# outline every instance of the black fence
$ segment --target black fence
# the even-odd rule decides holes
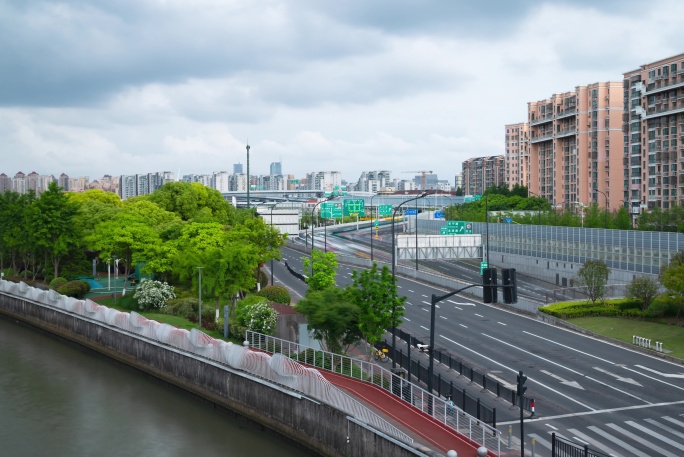
[[[485,404],[478,398],[471,395],[465,390],[453,385],[453,382],[443,379],[440,374],[433,375],[433,383],[439,396],[450,396],[455,406],[461,409],[466,413],[491,426],[496,428],[496,409]],[[423,367],[418,360],[413,358],[409,359],[408,355],[403,353],[401,349],[397,349],[396,361],[397,365],[407,370],[409,380],[413,377],[417,378],[420,382],[427,384],[429,373],[427,367]],[[387,348],[391,354],[392,345],[386,341],[381,346]]]
[[[448,352],[437,349],[433,351],[433,357],[438,362],[466,377],[471,381],[481,386],[495,395],[509,402],[515,406],[519,406],[519,402],[520,398],[515,390],[511,390],[495,380],[479,372],[468,366]],[[401,365],[409,371],[409,375],[413,375],[422,381],[427,383],[427,368],[424,368],[416,361],[411,357],[411,367]],[[417,348],[421,345],[427,346],[423,341],[400,329],[395,329],[396,333],[396,337],[402,339],[413,348]],[[522,404],[523,410],[533,412],[534,398],[522,397]],[[444,388],[441,378],[437,381],[439,375],[436,375],[433,381],[433,386],[436,386],[440,395],[448,392],[448,390],[439,390]],[[397,359],[407,357],[398,349]],[[421,370],[425,370],[424,376]]]
[[[590,448],[589,445],[580,445],[559,437],[554,433],[552,433],[552,457],[609,457],[609,455]]]

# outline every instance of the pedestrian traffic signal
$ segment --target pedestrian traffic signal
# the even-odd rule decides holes
[[[517,302],[517,293],[516,270],[513,268],[509,268],[507,269],[502,269],[502,279],[503,293],[504,303],[508,304],[512,304]]]
[[[496,268],[484,268],[483,271],[483,303],[496,303],[498,298],[497,289],[497,272]]]
[[[524,385],[527,379],[527,377],[523,375],[523,371],[521,369],[517,377],[517,393],[518,397],[522,398],[524,395],[527,389],[528,388]]]

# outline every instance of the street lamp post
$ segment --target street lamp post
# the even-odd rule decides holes
[[[605,198],[605,209],[604,224],[606,229],[608,229],[608,208],[609,204],[607,194],[597,189],[593,189],[597,192],[602,194]]]
[[[115,274],[114,294],[114,302],[116,305],[116,292],[118,280],[118,267],[119,259],[115,257],[114,256]]]
[[[315,233],[314,229],[314,225],[313,220],[316,208],[321,203],[329,201],[337,197],[335,196],[331,196],[329,197],[324,199],[316,203],[313,208],[311,218],[312,216],[312,234],[311,263],[311,274],[313,277],[313,260],[314,240]],[[327,226],[326,228],[326,242],[327,240]],[[326,252],[327,250],[327,242],[325,246]]]
[[[395,219],[397,211],[401,208],[402,205],[417,200],[426,196],[428,192],[424,192],[416,197],[401,202],[393,211],[391,231],[392,237],[392,279],[395,291],[396,293],[396,277],[395,273],[396,263],[396,251],[395,226]],[[394,369],[396,366],[396,324],[393,322],[392,335],[392,365]],[[394,306],[393,308],[393,321],[394,321]]]
[[[199,328],[201,331],[201,324],[202,302],[202,268],[204,267],[199,266],[198,268],[197,266],[199,276],[198,285],[199,304],[198,309],[198,320]]]
[[[249,156],[250,147],[248,143],[246,146],[247,160],[247,164],[246,162],[247,168],[247,181],[246,185],[247,189],[247,208],[249,211],[250,205],[250,166],[249,161],[250,163]]]
[[[371,214],[370,233],[371,237],[370,241],[371,255],[370,259],[372,263],[373,261],[373,237],[374,239],[373,232],[374,226],[373,222],[372,211],[373,205],[372,207],[373,199],[379,194],[374,194],[376,195],[371,196],[370,202]],[[376,222],[379,218],[379,208],[376,217]]]

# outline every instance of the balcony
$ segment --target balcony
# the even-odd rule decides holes
[[[568,108],[565,110],[561,112],[556,114],[555,118],[558,119],[566,118],[567,117],[576,115],[577,113],[576,107],[571,107],[573,108]]]
[[[532,126],[539,125],[545,123],[550,122],[554,119],[552,114],[547,114],[540,119],[536,119],[532,121],[530,121],[530,126]]]
[[[649,95],[659,93],[665,91],[666,91],[677,88],[684,87],[684,81],[677,83],[677,82],[670,84],[667,83],[667,80],[665,80],[665,84],[661,87],[648,89],[646,90],[646,94]]]
[[[545,141],[552,140],[553,138],[553,133],[544,133],[546,134],[530,138],[530,143],[534,144],[537,143]]]
[[[557,132],[556,135],[557,138],[568,137],[566,136],[576,135],[577,131],[576,128],[572,127],[574,128],[565,129]]]

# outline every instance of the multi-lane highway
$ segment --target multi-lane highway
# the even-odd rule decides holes
[[[536,399],[535,416],[525,415],[525,448],[530,454],[534,438],[536,455],[550,456],[551,431],[579,444],[587,443],[594,449],[614,456],[684,456],[684,366],[546,324],[532,317],[512,313],[494,305],[486,305],[458,295],[439,304],[435,333],[437,346],[450,352],[469,365],[514,388],[517,372],[522,369],[528,378],[528,396]],[[432,293],[442,294],[449,291],[398,277],[399,293],[407,296],[406,315],[401,329],[426,339],[429,332],[429,298]],[[511,427],[514,447],[519,446],[519,423],[517,410],[503,400],[490,398],[491,406],[497,407],[498,427],[506,438]],[[278,263],[274,275],[296,294],[305,294],[306,285],[288,274],[283,265]],[[284,260],[292,267],[301,271],[301,252],[284,249]],[[343,240],[334,240],[328,237],[329,249],[351,251],[364,249]],[[341,266],[338,272],[338,284],[344,287],[350,280],[351,268]],[[466,385],[469,381],[451,372],[454,381]]]

